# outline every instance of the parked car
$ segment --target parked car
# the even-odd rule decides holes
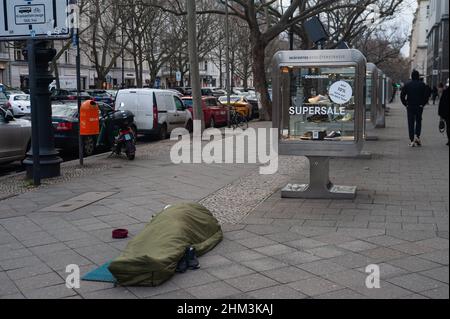
[[[252,106],[244,96],[239,96],[235,95],[230,97],[231,107],[235,108],[236,111],[248,119],[252,119]],[[224,105],[228,105],[228,98],[225,96],[219,98],[220,103]]]
[[[101,102],[105,103],[109,105],[113,105],[114,104],[114,100],[111,96],[111,95],[106,92],[108,91],[102,90],[88,90],[86,93],[93,98],[93,100],[97,102]]]
[[[110,95],[110,96],[113,100],[115,103],[116,96],[118,91],[116,90],[106,90],[106,93]]]
[[[15,94],[16,95],[21,95],[26,94],[30,95],[29,94],[24,92],[24,91],[17,89],[6,89],[4,92],[7,98],[9,99],[10,96]]]
[[[23,119],[15,119],[11,111],[7,110],[1,106],[2,101],[7,98],[0,91],[0,164],[5,164],[24,159],[28,150],[29,150],[31,143],[31,122]]]
[[[223,97],[221,96],[225,96],[227,95],[227,91],[225,90],[220,89],[216,88],[217,89],[213,89],[213,96],[214,96],[218,98]]]
[[[66,102],[54,102],[52,105],[52,121],[54,130],[55,142],[55,147],[62,150],[72,152],[76,151],[78,148],[78,132],[79,128],[78,113],[78,106],[76,101],[70,101]],[[84,154],[86,156],[91,156],[97,151],[97,147],[96,147],[98,136],[88,136],[83,138]],[[112,107],[105,103],[101,102],[97,102],[99,109],[99,119],[106,114],[113,112]]]
[[[0,92],[0,107],[6,108],[6,104],[8,101],[8,99],[6,95],[1,90]]]
[[[212,127],[212,128],[220,126],[227,125],[228,121],[227,112],[227,108],[219,102],[217,98],[211,97],[202,97],[202,106],[205,122],[207,127]],[[184,103],[191,113],[194,119],[193,112],[193,101],[192,97],[183,97],[182,99]]]
[[[12,111],[12,112],[15,117],[19,117],[23,116],[28,115],[31,113],[31,106],[30,95],[24,94],[13,94],[9,95],[8,100],[6,104],[6,108]]]
[[[52,91],[51,100],[54,101],[72,101],[77,100],[77,90],[74,90],[56,89]],[[93,99],[87,92],[83,91],[81,91],[80,96],[81,96],[81,100],[84,101]]]
[[[246,89],[242,87],[234,87],[233,90],[234,94],[237,95],[247,96],[256,94],[255,90],[253,89],[248,88]]]
[[[184,96],[180,91],[173,89],[169,89],[167,90],[172,92],[181,98]]]
[[[176,87],[172,88],[172,89],[177,91],[184,96],[186,96],[190,94],[191,94],[189,90],[189,93],[187,89],[189,88],[177,87]]]
[[[246,97],[247,101],[249,102],[252,107],[252,119],[256,119],[259,118],[260,112],[260,103],[258,99],[256,94],[251,94]]]
[[[212,88],[202,88],[201,91],[201,95],[204,96],[214,96],[214,94]]]
[[[118,92],[115,105],[115,110],[127,110],[132,112],[135,116],[135,121],[138,133],[146,135],[154,135],[161,139],[166,139],[171,132],[177,128],[185,128],[192,132],[193,128],[193,122],[191,113],[187,109],[183,102],[176,93],[167,90],[147,89],[125,89]]]

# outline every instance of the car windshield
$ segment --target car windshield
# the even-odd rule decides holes
[[[231,103],[235,103],[240,101],[241,98],[236,96],[231,96],[230,99]],[[227,97],[222,97],[218,100],[222,103],[227,103],[228,99]]]
[[[218,103],[216,99],[206,99],[205,101],[207,106],[210,107],[217,107],[218,105]]]
[[[57,117],[76,117],[78,110],[78,109],[77,105],[53,105],[52,108],[52,116]]]
[[[28,95],[18,95],[14,97],[14,101],[30,101],[30,96]]]
[[[191,99],[183,99],[183,101],[186,107],[191,108],[189,107],[193,107],[193,100]]]

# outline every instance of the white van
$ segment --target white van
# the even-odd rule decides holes
[[[165,139],[175,128],[185,128],[192,132],[193,126],[192,114],[187,109],[182,101],[176,93],[168,90],[146,89],[125,89],[118,91],[115,104],[117,110],[127,110],[132,112],[135,116],[135,122],[137,127],[138,133],[146,135],[156,135],[161,139]]]

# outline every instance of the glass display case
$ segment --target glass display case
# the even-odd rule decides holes
[[[374,126],[376,125],[378,98],[378,74],[379,70],[374,63],[367,63],[366,84],[366,121],[371,122]]]
[[[366,71],[366,61],[363,55],[357,50],[324,50],[320,51],[285,51],[277,53],[274,63],[274,94],[273,115],[274,127],[279,128],[280,132],[279,150],[281,154],[288,155],[323,156],[347,156],[358,155],[362,149],[365,113],[364,91]]]
[[[274,56],[272,73],[273,79],[273,126],[279,130],[278,150],[280,155],[307,156],[310,163],[310,184],[288,184],[281,192],[283,198],[302,198],[317,199],[321,198],[344,199],[353,199],[356,195],[356,187],[350,186],[336,186],[330,181],[329,170],[330,157],[355,157],[360,155],[364,144],[365,115],[366,105],[365,95],[366,75],[366,59],[360,51],[352,50],[326,50],[284,51],[279,52]]]
[[[386,96],[387,96],[386,92],[387,78],[383,71],[379,70],[378,73],[378,101],[377,105],[376,124],[376,128],[385,128],[386,126]]]

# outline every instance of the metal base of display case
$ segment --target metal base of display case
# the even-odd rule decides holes
[[[329,172],[329,165],[330,157],[308,157],[310,164],[310,185],[302,184],[290,184],[283,188],[281,194],[282,198],[301,199],[355,199],[357,192],[357,187],[353,186],[339,186],[335,185],[330,181]]]

